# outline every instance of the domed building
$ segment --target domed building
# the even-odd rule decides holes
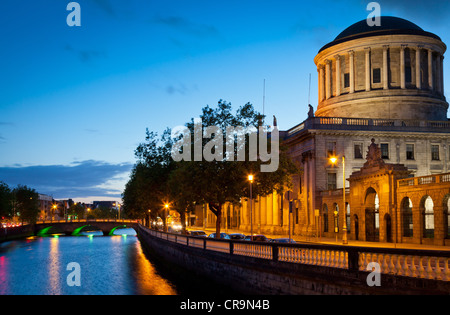
[[[253,221],[253,232],[271,235],[284,234],[314,240],[320,237],[327,237],[352,240],[409,243],[450,246],[450,122],[447,116],[449,106],[444,95],[443,63],[446,46],[438,36],[424,30],[412,22],[396,17],[381,17],[381,25],[370,27],[365,19],[350,26],[329,43],[322,47],[314,59],[318,73],[318,105],[316,110],[309,104],[308,119],[289,130],[280,132],[280,136],[290,156],[299,166],[300,172],[292,177],[292,190],[282,194],[274,193],[266,197],[254,196],[251,221],[249,200],[242,200],[240,205],[225,205],[223,227],[250,232],[250,225]],[[200,214],[204,227],[215,227],[215,217],[204,205]]]
[[[450,245],[450,221],[449,217],[450,191],[441,194],[433,200],[438,213],[430,224],[430,217],[422,214],[427,211],[423,197],[418,193],[405,201],[397,200],[396,187],[398,179],[448,173],[450,169],[450,123],[447,118],[448,104],[444,96],[443,63],[446,46],[437,35],[425,31],[414,23],[395,17],[381,17],[381,26],[370,27],[365,20],[354,24],[346,29],[331,42],[321,48],[314,60],[317,66],[319,94],[317,111],[310,104],[309,119],[281,134],[290,156],[299,166],[301,171],[293,177],[293,190],[283,195],[274,193],[266,198],[256,197],[253,209],[253,231],[260,233],[301,235],[307,237],[333,237],[345,227],[349,238],[366,241],[403,242]],[[243,201],[239,220],[241,229],[250,231],[250,217],[248,201]],[[350,190],[350,181],[355,184],[356,178],[365,185],[364,191]],[[378,161],[368,163],[368,147],[377,154]],[[233,207],[226,211],[228,217],[236,213]],[[379,172],[368,176],[372,170],[384,170],[383,175]],[[336,157],[335,164],[331,162],[330,157]],[[228,218],[225,222],[231,222],[232,218]]]
[[[315,59],[319,74],[319,104],[316,115],[320,117],[374,118],[385,119],[408,119],[446,121],[448,106],[444,96],[443,79],[443,60],[446,46],[438,36],[423,30],[416,25],[403,19],[392,17],[381,17],[381,26],[368,26],[366,19],[345,29],[334,41],[324,46]]]

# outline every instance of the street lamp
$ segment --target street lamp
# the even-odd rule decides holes
[[[250,238],[252,242],[253,240],[253,224],[252,207],[252,185],[254,178],[254,176],[252,175],[248,175],[248,179],[250,183],[250,227],[251,236]]]
[[[347,233],[347,219],[346,202],[345,198],[346,188],[345,166],[345,157],[343,154],[342,158],[343,174],[343,209],[344,214],[343,231],[343,243],[344,245],[348,244]],[[334,165],[337,163],[338,159],[337,157],[333,156],[334,157],[330,157],[330,162]]]
[[[169,204],[167,203],[166,202],[164,206],[165,210],[166,211],[167,211],[165,218],[165,226],[166,232],[168,231],[167,222],[168,224],[167,218],[168,220],[169,210]]]

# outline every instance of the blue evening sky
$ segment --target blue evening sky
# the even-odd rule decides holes
[[[145,139],[145,128],[161,133],[165,128],[183,125],[193,117],[198,117],[205,105],[215,106],[220,99],[232,102],[234,109],[250,101],[262,113],[263,83],[266,79],[265,114],[270,118],[276,115],[280,130],[288,129],[306,120],[309,78],[311,73],[311,105],[317,107],[317,71],[313,60],[319,49],[351,24],[367,18],[366,6],[371,1],[353,0],[316,1],[272,0],[233,0],[221,1],[199,0],[81,0],[81,27],[70,27],[66,24],[68,0],[0,0],[0,180],[12,186],[24,184],[57,198],[72,198],[76,200],[118,200],[135,159],[134,148]],[[410,20],[424,29],[440,36],[446,44],[450,43],[449,21],[450,17],[450,2],[441,0],[411,1],[379,1],[383,15],[393,15]],[[450,88],[446,70],[446,91]]]

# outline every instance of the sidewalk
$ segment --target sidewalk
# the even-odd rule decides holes
[[[450,246],[423,245],[423,244],[396,243],[376,242],[368,242],[362,241],[348,240],[347,246],[364,247],[389,248],[408,249],[427,250],[431,250],[450,251]],[[339,233],[337,243],[335,238],[329,238],[323,237],[321,238],[301,236],[295,235],[291,235],[291,238],[297,242],[302,243],[320,244],[333,245],[342,245],[342,234]],[[217,232],[215,228],[206,228],[195,226],[187,228],[190,230],[203,230],[208,234]],[[225,233],[229,234],[236,233],[241,233],[245,235],[250,234],[247,232],[243,232],[239,230],[235,229],[228,229],[222,228],[220,233]],[[268,238],[288,238],[288,235],[277,235],[263,234]]]

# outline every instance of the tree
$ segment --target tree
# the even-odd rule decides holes
[[[31,224],[36,222],[40,210],[39,207],[39,196],[37,192],[33,189],[29,188],[25,186],[20,185],[13,190],[15,210],[15,215],[19,216],[22,222],[27,222]]]
[[[85,217],[84,216],[86,210],[84,205],[80,203],[74,203],[72,204],[71,204],[68,210],[68,215],[70,215],[76,217],[77,219],[81,219]]]
[[[215,131],[214,139],[218,140],[214,146],[207,145],[207,139],[202,138],[202,147],[205,151],[210,148],[212,156],[219,151],[214,160],[210,161],[195,161],[193,154],[190,161],[180,163],[171,180],[185,187],[181,190],[196,202],[200,204],[208,204],[210,209],[216,217],[216,237],[220,238],[220,229],[223,206],[227,203],[238,203],[250,194],[247,176],[251,174],[255,175],[255,195],[266,196],[275,190],[282,191],[291,186],[291,175],[297,172],[297,168],[286,154],[284,148],[281,149],[279,158],[280,162],[278,169],[274,172],[262,173],[261,168],[262,163],[260,159],[250,162],[250,136],[246,134],[244,142],[246,157],[245,161],[229,161],[226,156],[220,153],[226,151],[227,137],[227,127],[241,127],[245,129],[252,127],[256,131],[262,124],[263,116],[254,110],[253,106],[249,102],[238,109],[234,116],[231,110],[231,104],[221,100],[215,109],[206,106],[202,111],[201,119],[202,123],[202,136],[209,126],[217,126],[220,130]],[[187,125],[192,134],[195,134],[195,122],[193,118]],[[195,155],[195,141],[200,141],[194,136],[191,143],[192,151]],[[242,148],[238,148],[239,142],[233,150],[236,154]],[[216,139],[222,135],[223,139]]]
[[[150,214],[155,220],[158,216],[162,218],[165,226],[166,210],[163,205],[171,200],[167,185],[170,174],[176,167],[175,163],[171,157],[172,142],[170,129],[165,130],[160,138],[156,132],[150,132],[147,128],[146,135],[146,141],[140,144],[135,151],[135,155],[138,160],[134,167],[123,194],[124,205],[123,210],[129,217],[146,217]]]
[[[6,217],[11,217],[12,211],[12,194],[11,190],[8,185],[2,182],[0,182],[0,219],[1,217],[8,218]]]

